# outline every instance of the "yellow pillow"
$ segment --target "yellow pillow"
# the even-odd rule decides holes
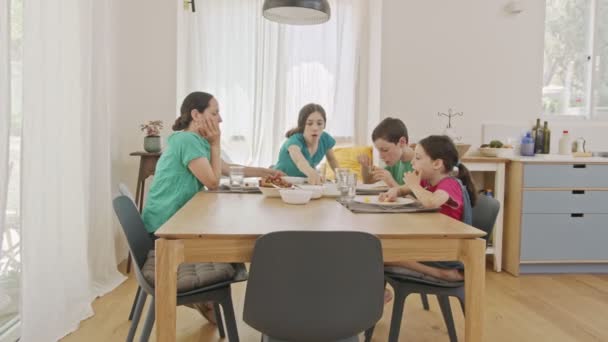
[[[349,169],[356,173],[359,180],[362,180],[361,167],[357,159],[359,155],[363,154],[368,156],[371,161],[373,157],[372,155],[373,151],[371,146],[354,146],[352,147],[340,147],[332,149],[340,167]],[[332,170],[328,165],[325,169],[325,175],[326,179],[330,180],[334,180],[335,178],[334,172]]]

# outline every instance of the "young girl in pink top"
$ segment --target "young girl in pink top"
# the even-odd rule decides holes
[[[412,193],[425,208],[440,208],[440,213],[461,221],[471,224],[471,208],[476,202],[476,191],[469,172],[467,168],[459,162],[457,149],[451,139],[446,136],[429,136],[418,143],[415,149],[415,154],[412,164],[414,171],[404,174],[405,185],[398,188],[392,188],[387,192],[380,195],[380,200],[393,201],[399,196],[404,196]],[[459,281],[463,280],[462,272],[463,268],[461,262],[449,261],[447,262],[406,262],[386,263],[386,266],[394,266],[406,268],[441,279],[452,281]]]

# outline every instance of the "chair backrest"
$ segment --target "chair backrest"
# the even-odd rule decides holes
[[[484,231],[487,235],[483,238],[487,240],[492,232],[500,209],[500,202],[497,200],[491,197],[483,195],[479,195],[476,204],[472,210],[472,226]]]
[[[148,252],[154,248],[154,241],[150,236],[146,229],[141,217],[133,201],[128,196],[120,195],[113,200],[113,207],[125,234],[134,263],[137,278],[141,285],[142,280],[147,284],[142,276],[141,271],[147,258]]]
[[[135,201],[135,199],[133,195],[127,186],[123,183],[119,183],[119,186],[118,186],[120,194],[128,197],[133,201]]]
[[[255,244],[246,292],[243,317],[244,321],[257,330],[276,339],[292,341],[330,341],[351,337],[373,326],[381,317],[383,309],[383,294],[384,290],[382,249],[379,240],[374,236],[365,232],[309,231],[272,232],[259,238]]]

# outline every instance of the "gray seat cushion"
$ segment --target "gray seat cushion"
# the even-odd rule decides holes
[[[234,267],[228,263],[188,263],[179,265],[177,277],[177,289],[178,293],[186,292],[225,281],[233,279],[236,273]],[[147,259],[142,270],[143,275],[150,285],[154,287],[155,281],[155,250],[151,250],[148,254]]]
[[[442,279],[438,278],[428,275],[412,270],[406,268],[394,266],[386,266],[385,269],[385,274],[390,277],[399,279],[408,280],[419,283],[438,286],[445,287],[459,287],[464,285],[464,282],[460,281],[455,282]]]

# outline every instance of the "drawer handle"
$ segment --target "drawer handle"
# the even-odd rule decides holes
[[[574,163],[573,168],[578,169],[582,169],[586,168],[586,164],[575,164]]]
[[[573,218],[580,218],[584,217],[584,214],[582,213],[572,213],[571,216]]]
[[[576,195],[583,194],[583,195],[585,194],[585,190],[572,190],[572,194]]]

